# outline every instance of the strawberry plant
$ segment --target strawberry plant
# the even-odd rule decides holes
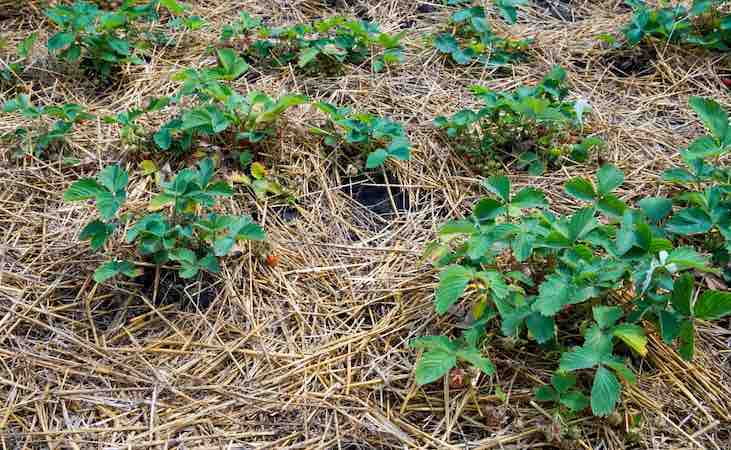
[[[370,59],[374,71],[379,72],[388,66],[397,64],[403,61],[403,49],[400,42],[404,33],[392,34],[381,32],[376,24],[366,21],[336,16],[316,21],[311,24],[303,23],[287,27],[268,27],[259,20],[242,11],[239,20],[224,27],[220,40],[226,43],[241,43],[244,56],[249,60],[257,63],[280,67],[294,62],[299,69],[311,72],[323,72],[332,73],[340,70],[341,64],[360,65]],[[381,49],[377,54],[372,53],[375,48]]]
[[[526,50],[529,44],[528,40],[514,40],[497,36],[492,29],[486,17],[484,8],[477,6],[462,9],[453,13],[450,17],[449,31],[442,32],[434,36],[433,45],[439,51],[450,56],[453,62],[462,65],[466,65],[476,62],[484,64],[502,65],[512,63],[524,59]]]
[[[274,99],[262,92],[252,91],[243,95],[230,86],[230,82],[238,79],[249,70],[249,65],[232,49],[218,49],[216,53],[218,63],[216,67],[200,69],[185,69],[173,76],[174,80],[182,83],[177,93],[171,97],[154,98],[144,107],[136,107],[113,116],[103,118],[108,123],[121,125],[121,136],[124,143],[139,147],[149,143],[160,150],[181,153],[189,152],[200,140],[228,144],[242,141],[251,144],[257,144],[276,133],[276,122],[288,108],[307,102],[307,97],[290,94]],[[138,121],[143,115],[175,106],[177,113],[149,137]]]
[[[549,211],[545,195],[537,189],[527,187],[513,194],[508,178],[499,175],[489,178],[483,185],[493,194],[479,201],[467,218],[446,223],[439,231],[439,239],[430,246],[427,253],[441,269],[435,300],[437,314],[447,314],[459,302],[470,303],[465,321],[468,325],[456,339],[429,337],[415,341],[414,347],[426,349],[416,366],[417,382],[422,384],[439,379],[461,361],[475,366],[489,376],[495,369],[482,352],[493,323],[502,335],[531,341],[544,350],[561,349],[557,371],[550,387],[541,387],[537,393],[539,400],[556,401],[575,412],[585,407],[584,388],[590,386],[589,404],[594,415],[607,416],[614,410],[621,396],[621,379],[632,384],[636,378],[625,357],[628,350],[644,357],[647,351],[646,323],[654,324],[667,343],[676,342],[682,357],[692,358],[695,320],[712,320],[731,315],[731,292],[694,287],[694,273],[714,272],[706,255],[687,245],[678,245],[652,222],[658,217],[654,208],[633,208],[621,201],[613,192],[625,181],[622,172],[607,164],[597,173],[596,181],[577,177],[567,184],[566,192],[589,205],[569,215],[557,215]],[[634,298],[629,304],[615,305],[611,295],[615,292],[631,292]],[[571,347],[575,335],[583,335],[583,344]],[[467,348],[469,358],[460,355]]]
[[[27,95],[20,95],[8,101],[3,106],[3,112],[7,113],[18,112],[25,118],[38,120],[46,117],[56,119],[49,129],[44,123],[35,128],[18,127],[9,138],[16,143],[16,150],[15,155],[19,157],[30,154],[40,157],[50,150],[61,150],[67,136],[73,129],[75,125],[95,117],[85,111],[79,104],[67,104],[60,106],[52,106],[38,107],[31,104]]]
[[[145,143],[145,129],[136,121],[145,114],[161,110],[170,104],[171,100],[169,97],[152,98],[144,108],[133,108],[127,111],[121,112],[113,116],[107,116],[103,118],[105,122],[111,124],[117,124],[121,126],[120,136],[123,143],[133,146],[139,146]]]
[[[109,123],[122,125],[121,137],[128,143],[140,143],[144,141],[144,130],[136,121],[145,114],[161,110],[172,105],[183,106],[173,118],[163,124],[151,137],[157,149],[181,153],[189,151],[200,137],[209,140],[217,139],[225,142],[244,141],[255,144],[274,134],[277,119],[289,108],[306,102],[306,97],[298,95],[285,95],[276,100],[259,91],[253,91],[244,96],[231,87],[228,82],[238,79],[249,70],[249,66],[233,49],[220,49],[216,51],[218,63],[216,67],[203,69],[185,69],[172,78],[183,83],[175,96],[155,98],[144,108],[135,108],[104,119]]]
[[[60,30],[48,40],[47,46],[49,51],[71,62],[81,61],[104,78],[109,78],[113,67],[125,63],[141,64],[142,60],[136,52],[137,48],[135,41],[137,31],[133,25],[136,20],[142,18],[153,19],[155,2],[151,2],[144,6],[134,6],[134,1],[126,1],[118,11],[112,12],[100,10],[95,4],[77,0],[70,6],[61,4],[46,11],[46,15]]]
[[[176,76],[175,80],[184,82],[182,88],[173,100],[179,102],[184,96],[191,96],[198,102],[195,106],[184,111],[172,120],[163,125],[154,136],[154,141],[161,150],[189,151],[196,136],[218,136],[225,132],[231,135],[231,139],[247,141],[251,143],[258,143],[275,132],[274,123],[290,107],[302,104],[308,99],[299,95],[286,95],[276,100],[261,92],[253,91],[243,96],[224,83],[224,81],[235,80],[248,70],[248,64],[231,49],[219,49],[217,52],[219,64],[217,68],[201,70],[187,69]]]
[[[197,169],[186,168],[177,173],[173,179],[161,182],[161,192],[152,198],[148,210],[155,211],[138,218],[127,230],[125,242],[136,245],[138,254],[160,266],[174,262],[181,278],[192,278],[203,270],[215,273],[220,272],[219,258],[230,254],[235,248],[238,241],[247,240],[261,241],[266,239],[265,231],[248,216],[220,215],[212,211],[216,206],[216,197],[230,197],[233,193],[232,188],[224,182],[214,180],[214,166],[212,160],[207,159],[200,162]],[[129,214],[119,215],[126,198],[128,175],[120,166],[109,166],[100,172],[96,178],[86,178],[73,183],[64,194],[64,200],[70,202],[94,200],[100,217],[89,223],[81,232],[80,239],[90,241],[92,249],[97,250],[103,248],[120,223],[127,223]],[[121,274],[130,277],[137,277],[141,273],[132,262],[124,260],[113,259],[99,266],[94,273],[94,280],[99,283]]]
[[[455,142],[457,151],[463,154],[487,175],[496,169],[496,158],[517,156],[519,164],[528,168],[530,175],[542,174],[548,164],[567,159],[579,162],[586,160],[591,149],[601,145],[602,141],[597,138],[579,138],[585,113],[591,109],[585,101],[567,101],[568,90],[564,85],[566,72],[557,66],[535,87],[522,86],[510,92],[498,92],[476,85],[471,87],[473,94],[485,103],[480,110],[467,109],[457,112],[452,117],[438,116],[434,122],[437,127],[445,131],[448,138]]]
[[[351,153],[366,155],[366,168],[370,169],[382,166],[388,158],[392,158],[404,161],[410,159],[411,142],[400,124],[387,118],[380,117],[367,113],[355,113],[347,108],[340,108],[325,102],[317,102],[314,106],[328,116],[328,120],[324,126],[310,129],[313,133],[324,136],[324,143],[331,147],[342,147]]]
[[[11,84],[21,79],[21,76],[25,70],[26,66],[31,50],[37,39],[37,33],[35,32],[30,35],[21,41],[17,48],[15,58],[7,63],[7,65],[4,64],[0,65],[0,82]]]
[[[623,30],[627,43],[632,46],[636,45],[644,40],[653,39],[669,42],[687,44],[720,51],[728,51],[731,47],[731,14],[722,12],[720,8],[728,0],[694,0],[690,9],[680,4],[656,7],[649,7],[644,0],[625,0],[635,10],[630,22]]]
[[[710,99],[691,97],[689,104],[702,120],[709,133],[694,140],[681,154],[683,160],[687,168],[677,168],[666,170],[663,174],[663,180],[683,188],[682,192],[673,199],[681,208],[673,213],[671,200],[660,198],[649,198],[640,203],[655,224],[671,235],[680,236],[693,240],[713,254],[716,265],[722,268],[725,281],[731,283],[731,168],[721,163],[720,159],[731,152],[731,127],[728,114],[718,103]]]
[[[84,66],[101,75],[103,79],[109,78],[114,68],[124,64],[141,64],[140,51],[150,45],[145,38],[146,32],[140,29],[138,22],[152,22],[158,19],[157,10],[160,5],[175,14],[181,14],[185,9],[175,0],[151,0],[141,5],[135,0],[124,0],[116,11],[104,11],[95,4],[79,0],[75,0],[72,5],[60,4],[46,11],[46,15],[59,29],[47,42],[48,51],[70,62],[80,62]]]

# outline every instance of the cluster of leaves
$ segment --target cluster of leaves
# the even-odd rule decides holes
[[[222,42],[229,43],[234,41],[243,43],[243,55],[250,61],[280,67],[296,61],[297,67],[306,71],[331,73],[338,70],[342,64],[359,65],[371,59],[373,71],[379,72],[390,65],[394,65],[404,61],[403,49],[400,43],[403,33],[391,34],[380,31],[378,25],[368,21],[336,16],[316,21],[311,24],[303,23],[285,27],[268,27],[258,18],[254,18],[243,11],[238,20],[224,27],[221,38]],[[381,48],[377,55],[372,53],[375,48]]]
[[[200,162],[197,169],[186,168],[177,173],[172,180],[160,182],[161,192],[150,200],[149,210],[154,211],[141,217],[127,229],[126,242],[136,244],[138,253],[158,265],[173,262],[177,264],[179,275],[183,278],[192,278],[202,270],[216,273],[220,271],[219,258],[234,252],[238,241],[245,240],[261,241],[266,239],[265,231],[248,216],[217,215],[214,211],[217,197],[230,197],[234,192],[227,183],[214,180],[214,162],[208,158]],[[119,214],[127,197],[128,174],[119,165],[105,167],[95,178],[85,178],[73,183],[64,194],[64,200],[70,202],[94,200],[100,217],[92,221],[81,231],[80,239],[89,240],[92,250],[102,249],[119,226],[130,221],[129,214]],[[98,267],[94,274],[94,280],[100,283],[120,274],[130,277],[139,276],[141,272],[131,261],[112,259]]]
[[[35,106],[31,104],[27,95],[18,95],[17,97],[6,102],[3,106],[3,112],[8,113],[17,112],[26,118],[39,121],[39,125],[32,128],[19,127],[12,133],[11,138],[16,142],[16,149],[15,156],[20,157],[30,154],[40,157],[53,147],[58,147],[65,142],[65,138],[72,130],[74,126],[84,121],[95,118],[77,104],[67,104],[60,106]],[[56,119],[50,128],[40,121],[45,117]]]
[[[144,108],[133,108],[127,111],[121,112],[113,116],[107,116],[103,118],[105,122],[111,124],[117,124],[121,126],[120,136],[123,143],[133,146],[143,144],[145,140],[145,131],[144,127],[137,123],[137,120],[145,114],[161,110],[170,104],[170,98],[165,97],[151,99]]]
[[[722,12],[720,7],[729,0],[694,0],[690,9],[680,4],[669,6],[649,7],[644,0],[625,0],[635,10],[630,23],[622,30],[629,45],[636,45],[645,39],[657,39],[677,43],[683,43],[720,51],[728,51],[731,47],[731,14]]]
[[[617,376],[634,383],[635,375],[618,352],[620,343],[645,356],[647,339],[640,320],[655,322],[666,342],[678,341],[681,356],[691,358],[695,320],[715,319],[731,314],[731,293],[705,289],[695,302],[692,271],[712,271],[707,258],[690,247],[675,247],[662,231],[654,228],[644,209],[633,209],[626,206],[618,223],[603,224],[599,219],[612,220],[616,216],[604,213],[595,203],[566,217],[549,213],[543,192],[528,187],[513,195],[507,177],[491,177],[485,185],[496,195],[479,201],[468,219],[449,223],[441,229],[439,243],[431,249],[438,256],[437,264],[443,267],[436,296],[436,311],[443,315],[467,292],[476,300],[470,314],[471,325],[456,342],[474,343],[471,352],[479,349],[487,321],[498,320],[501,332],[507,336],[520,337],[526,329],[527,336],[545,349],[564,349],[569,336],[582,333],[584,344],[561,353],[558,370],[560,374],[588,370],[594,371],[589,405],[595,415],[609,415],[620,399],[621,385]],[[417,372],[427,372],[419,381],[438,379],[457,363],[444,359],[443,350],[420,339],[416,345],[427,349],[417,366]],[[591,188],[597,194],[608,195],[623,182],[623,174],[612,166],[603,166]],[[606,305],[610,293],[624,288],[628,283],[634,286],[635,300],[625,307]],[[580,397],[574,393],[570,401],[572,409],[580,409]],[[478,367],[488,374],[487,365],[483,362]],[[501,260],[508,253],[511,262]]]
[[[275,132],[274,124],[284,111],[291,107],[305,103],[307,98],[300,95],[285,95],[276,101],[264,93],[257,91],[249,92],[245,97],[224,82],[240,78],[248,69],[248,65],[233,49],[219,49],[217,53],[219,64],[217,68],[200,70],[187,69],[176,75],[175,80],[184,82],[174,101],[179,102],[183,97],[192,96],[196,101],[196,105],[165,124],[161,128],[154,136],[154,141],[160,149],[169,150],[175,143],[175,149],[186,151],[190,149],[195,137],[200,135],[209,136],[220,135],[227,131],[233,134],[236,140],[243,140],[253,143],[258,143]]]
[[[332,147],[343,147],[347,150],[354,150],[356,154],[367,154],[366,168],[370,169],[382,166],[388,158],[392,158],[404,161],[410,159],[411,143],[401,124],[386,118],[367,113],[355,113],[347,108],[340,108],[325,102],[318,102],[313,105],[325,113],[329,119],[324,126],[310,129],[313,133],[323,135],[325,144]]]
[[[162,6],[175,14],[184,12],[183,7],[175,0],[151,0],[141,5],[135,0],[125,0],[119,9],[112,11],[101,10],[96,4],[78,0],[71,5],[60,4],[45,11],[46,15],[59,29],[47,42],[48,51],[70,62],[80,61],[105,79],[109,77],[115,67],[124,64],[141,64],[140,51],[150,44],[143,38],[144,33],[139,28],[138,21],[152,22],[158,19],[157,12],[158,6]]]
[[[709,133],[694,140],[681,154],[686,167],[670,169],[663,173],[663,180],[681,187],[681,192],[672,201],[682,208],[670,216],[672,205],[669,199],[651,198],[644,200],[645,204],[653,206],[655,214],[653,219],[664,227],[670,233],[693,240],[695,244],[707,250],[713,256],[714,264],[720,267],[727,283],[731,283],[731,167],[720,162],[720,158],[731,153],[731,127],[728,114],[718,103],[710,99],[694,97],[689,101],[690,105],[702,120]]]
[[[25,72],[28,58],[29,58],[30,52],[37,39],[37,33],[35,32],[30,35],[21,41],[17,48],[15,58],[7,63],[0,66],[0,82],[14,83],[16,81],[21,79],[21,75]]]
[[[566,73],[561,67],[555,67],[542,81],[533,87],[523,86],[508,92],[498,92],[476,85],[471,87],[472,93],[486,104],[480,110],[466,109],[458,112],[449,118],[442,116],[437,117],[434,122],[437,127],[445,130],[448,137],[455,142],[457,150],[464,154],[487,175],[494,172],[498,164],[496,158],[505,155],[512,157],[518,156],[520,165],[528,168],[529,174],[540,175],[549,163],[568,158],[577,162],[583,162],[588,158],[589,150],[602,144],[599,138],[582,138],[578,136],[583,124],[583,115],[591,109],[586,101],[567,101],[568,90],[564,85]]]
[[[624,174],[612,165],[603,165],[594,181],[577,176],[565,185],[566,193],[589,205],[565,217],[550,212],[544,193],[528,186],[513,195],[508,178],[501,176],[490,177],[484,185],[493,195],[477,202],[468,218],[450,222],[441,227],[438,240],[428,250],[441,272],[435,299],[436,312],[445,315],[463,296],[473,301],[465,329],[457,340],[429,337],[415,341],[415,347],[426,349],[416,366],[417,382],[422,384],[439,379],[461,360],[474,365],[489,375],[494,369],[481,356],[489,323],[497,322],[502,335],[533,340],[545,351],[558,350],[562,352],[552,385],[538,389],[538,400],[555,401],[576,412],[590,405],[594,415],[606,416],[614,410],[622,392],[619,377],[631,383],[636,376],[625,363],[623,346],[644,357],[647,341],[643,323],[653,323],[666,343],[676,343],[679,354],[687,360],[693,357],[695,325],[698,320],[714,320],[731,315],[731,292],[695,287],[696,273],[719,273],[707,256],[688,243],[686,235],[708,235],[717,231],[728,238],[730,180],[726,168],[711,168],[703,158],[721,155],[731,129],[726,113],[712,101],[694,98],[690,103],[713,133],[696,141],[684,154],[692,170],[675,169],[664,174],[667,180],[700,183],[707,187],[700,192],[686,192],[675,199],[691,206],[675,210],[672,199],[656,197],[641,200],[636,209],[624,203],[614,192],[624,181]],[[571,373],[593,374],[589,402]],[[609,294],[615,292],[631,292],[634,300],[621,306],[613,305]],[[716,145],[715,151],[699,152],[698,141]],[[569,348],[578,333],[585,339],[581,346]],[[699,170],[704,170],[708,177],[698,180]],[[469,358],[459,357],[467,351]]]
[[[515,40],[497,36],[492,29],[486,17],[484,8],[480,6],[463,8],[455,12],[450,16],[449,31],[440,33],[435,36],[433,42],[435,48],[441,52],[450,56],[455,63],[462,65],[467,65],[476,62],[484,64],[501,65],[512,63],[524,59],[526,50],[531,41],[526,40]],[[515,22],[515,5],[524,3],[523,0],[518,1],[512,0],[505,1],[501,0],[503,16],[512,23]],[[465,2],[454,0],[449,4],[460,4]]]
[[[276,121],[288,108],[305,103],[309,99],[300,95],[285,95],[276,100],[261,92],[255,91],[242,95],[230,86],[228,82],[240,78],[249,70],[249,64],[231,48],[217,49],[218,64],[215,68],[201,69],[185,69],[173,77],[182,83],[180,90],[172,97],[153,98],[145,108],[135,108],[105,119],[109,123],[120,123],[122,137],[127,143],[140,145],[145,142],[145,130],[137,121],[146,113],[158,111],[171,105],[185,105],[176,116],[161,126],[151,137],[157,149],[181,153],[190,151],[200,138],[210,141],[217,139],[222,142],[243,141],[250,145],[259,143],[276,133]],[[323,102],[318,102],[313,105],[326,114],[328,120],[321,126],[312,128],[312,132],[324,136],[325,143],[329,146],[345,148],[367,156],[366,168],[380,167],[390,157],[401,160],[409,160],[411,144],[403,128],[400,124],[389,119],[365,113],[358,113]],[[244,151],[241,164],[251,173],[239,178],[260,196],[268,193],[279,194],[283,193],[281,186],[266,177],[252,162],[250,153]]]
[[[181,153],[190,151],[200,138],[204,137],[209,140],[217,139],[229,142],[242,141],[257,143],[276,133],[275,122],[288,108],[305,103],[307,98],[300,95],[286,95],[276,100],[259,91],[253,91],[243,95],[230,86],[228,82],[238,79],[249,70],[249,66],[233,49],[218,49],[217,54],[218,64],[215,68],[199,69],[185,69],[172,78],[183,83],[181,88],[173,97],[153,98],[145,108],[135,108],[105,119],[109,123],[116,123],[122,126],[122,137],[129,144],[140,144],[145,142],[145,130],[137,121],[144,114],[161,110],[171,105],[178,106],[179,113],[159,128],[152,136],[153,144],[160,150]]]
[[[239,161],[245,173],[238,173],[231,178],[236,183],[240,183],[250,188],[259,199],[264,199],[268,195],[280,196],[287,193],[284,189],[274,178],[270,176],[266,168],[262,163],[254,161],[254,157],[251,152],[245,151],[239,155]],[[294,201],[290,197],[289,201]]]

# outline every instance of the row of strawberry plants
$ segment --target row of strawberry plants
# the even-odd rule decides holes
[[[601,167],[594,181],[579,176],[565,183],[565,192],[587,206],[565,216],[553,213],[543,191],[529,187],[513,193],[508,177],[494,175],[483,184],[492,195],[477,202],[467,218],[446,223],[427,253],[441,270],[435,297],[435,311],[441,315],[450,312],[459,301],[469,305],[465,328],[458,337],[428,336],[413,341],[413,347],[424,350],[416,365],[416,380],[421,385],[439,380],[459,364],[468,364],[491,376],[497,369],[484,353],[497,329],[505,336],[532,341],[547,353],[559,351],[558,367],[551,383],[536,390],[539,401],[552,401],[575,413],[590,406],[594,415],[605,416],[613,412],[621,397],[621,379],[633,384],[637,377],[627,364],[626,349],[643,357],[647,352],[647,329],[652,325],[666,344],[676,343],[679,354],[688,361],[694,356],[695,326],[700,321],[716,320],[731,315],[731,293],[699,286],[700,275],[720,277],[731,283],[731,170],[718,159],[731,152],[731,126],[727,113],[713,100],[695,97],[689,102],[710,132],[694,140],[681,156],[687,167],[665,170],[662,180],[675,186],[675,197],[646,197],[634,205],[625,204],[614,191],[624,183],[624,174],[611,164]],[[630,293],[631,302],[617,302],[611,294]],[[583,345],[571,346],[576,335],[583,335]]]
[[[120,225],[127,229],[126,242],[137,244],[139,255],[157,265],[175,263],[181,278],[193,277],[201,270],[217,273],[220,269],[219,258],[229,254],[239,240],[265,240],[265,231],[248,216],[217,215],[216,198],[231,196],[234,190],[226,182],[213,182],[214,162],[206,158],[197,169],[183,169],[170,180],[157,180],[162,193],[152,198],[148,209],[155,212],[140,217],[133,223],[133,213],[123,210],[129,175],[120,165],[111,165],[94,177],[74,182],[64,195],[66,202],[95,200],[99,218],[87,224],[81,232],[79,239],[89,241],[93,250],[103,249]],[[275,122],[288,108],[308,102],[308,98],[298,95],[286,95],[277,100],[255,90],[243,96],[229,84],[249,69],[247,63],[231,49],[221,49],[217,51],[218,66],[207,69],[185,69],[174,78],[182,84],[175,96],[151,99],[147,105],[104,118],[107,122],[121,124],[121,138],[142,148],[155,144],[160,152],[189,153],[202,139],[217,139],[229,144],[244,142],[245,147],[252,148],[276,132]],[[310,128],[313,134],[322,138],[324,144],[367,155],[366,168],[382,167],[387,158],[409,160],[411,143],[402,126],[392,120],[370,114],[358,113],[323,102],[316,102],[312,105],[326,114],[327,120]],[[34,132],[24,126],[16,130],[20,152],[29,151],[41,157],[53,145],[62,144],[75,125],[96,118],[75,104],[43,107],[34,106],[24,94],[3,104],[5,113],[18,112],[29,119],[56,118],[52,128]],[[266,171],[247,150],[240,155],[241,165],[252,174],[247,183],[258,196],[282,192],[281,187],[266,177]],[[95,271],[94,280],[103,282],[119,274],[135,277],[140,272],[132,262],[112,257]],[[176,107],[177,114],[153,133],[148,133],[137,121],[142,115]]]
[[[276,100],[259,91],[252,91],[244,95],[232,87],[228,81],[235,80],[248,70],[248,64],[231,49],[218,49],[218,66],[210,69],[185,69],[173,78],[183,84],[175,96],[154,98],[145,105],[105,118],[107,122],[121,125],[121,135],[126,142],[140,145],[153,144],[160,151],[167,151],[179,154],[189,152],[203,137],[231,144],[242,143],[251,147],[276,133],[276,122],[287,109],[309,102],[305,96],[293,94],[285,95]],[[351,153],[366,155],[366,168],[382,166],[387,158],[409,160],[411,143],[402,126],[393,120],[367,113],[360,113],[321,101],[314,103],[314,107],[324,112],[327,119],[324,125],[311,126],[312,133],[323,137],[325,145],[344,148]],[[31,152],[41,157],[51,144],[60,143],[78,122],[95,118],[78,105],[70,104],[59,107],[37,107],[31,104],[27,96],[21,95],[3,104],[4,113],[19,112],[27,118],[40,120],[43,116],[58,118],[51,129],[38,128],[40,132],[33,133],[30,128],[20,127],[15,133],[20,154]],[[138,120],[146,114],[174,108],[178,113],[154,132],[148,134]]]
[[[404,61],[402,41],[404,33],[393,34],[382,32],[375,23],[340,16],[283,27],[272,27],[264,24],[261,19],[242,12],[239,19],[225,26],[220,39],[225,45],[241,47],[241,54],[247,61],[263,66],[284,67],[296,61],[296,67],[307,72],[335,73],[341,70],[343,64],[359,65],[369,60],[375,72]],[[48,10],[47,15],[59,30],[47,42],[49,51],[68,61],[79,62],[106,79],[122,64],[143,64],[142,53],[162,39],[152,30],[152,24],[158,21],[161,6],[173,16],[168,22],[171,28],[197,29],[205,25],[199,17],[186,15],[186,8],[175,0],[152,0],[141,5],[134,0],[126,0],[118,10],[106,11],[91,3],[79,0],[69,6],[60,5]],[[727,51],[731,42],[731,15],[722,12],[722,6],[729,0],[694,0],[691,9],[681,5],[652,8],[642,0],[626,0],[635,11],[631,20],[623,30],[626,44],[630,46],[652,39],[690,44],[714,50]],[[451,14],[446,28],[430,37],[432,45],[457,64],[464,65],[475,63],[498,65],[510,64],[524,59],[531,40],[517,40],[500,37],[493,31],[483,6],[472,6],[472,0],[448,0],[447,5],[461,7]],[[22,74],[29,49],[36,37],[32,35],[19,46],[17,59],[0,71],[0,78],[12,82]],[[515,23],[517,18],[516,7],[526,4],[524,0],[495,0],[494,4],[508,22]],[[603,35],[603,39],[615,42],[615,36]]]

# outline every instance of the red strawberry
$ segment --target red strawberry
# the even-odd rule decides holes
[[[272,268],[277,266],[279,262],[279,257],[275,255],[268,255],[266,258],[266,264],[268,267],[272,267]]]

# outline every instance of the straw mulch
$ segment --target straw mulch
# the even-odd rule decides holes
[[[589,417],[558,424],[532,397],[532,388],[548,380],[556,360],[496,336],[487,350],[499,369],[493,378],[480,377],[459,390],[437,383],[419,389],[412,378],[416,355],[406,344],[417,335],[449,332],[456,318],[437,319],[431,306],[436,274],[419,256],[441,222],[464,213],[479,196],[478,179],[429,125],[433,118],[473,104],[466,87],[476,82],[501,89],[538,81],[555,63],[567,68],[572,94],[594,105],[588,131],[605,137],[609,147],[589,164],[565,167],[542,177],[529,177],[509,167],[514,183],[544,188],[560,211],[576,207],[560,189],[563,181],[578,174],[591,175],[603,161],[614,163],[628,174],[622,197],[628,200],[658,193],[657,174],[676,161],[677,151],[702,129],[687,105],[689,95],[710,96],[731,107],[731,98],[720,80],[729,73],[729,58],[667,46],[629,51],[608,50],[597,38],[604,32],[615,33],[630,15],[620,0],[537,1],[521,12],[519,24],[508,28],[488,3],[496,30],[536,40],[528,61],[506,70],[448,66],[421,38],[447,19],[447,9],[417,1],[199,0],[192,7],[212,25],[209,30],[176,34],[172,45],[156,51],[147,65],[127,68],[119,84],[101,88],[77,70],[49,59],[43,44],[50,33],[34,2],[10,2],[23,9],[0,22],[0,34],[11,47],[34,29],[41,33],[26,87],[39,104],[78,102],[99,116],[123,111],[154,96],[175,92],[170,76],[181,68],[213,64],[205,49],[216,40],[220,26],[245,9],[280,25],[340,12],[370,17],[390,32],[406,26],[408,63],[387,73],[375,75],[366,67],[348,68],[342,77],[303,77],[289,70],[242,79],[240,90],[260,89],[274,95],[292,91],[384,114],[406,123],[415,146],[413,162],[389,164],[389,178],[378,171],[369,179],[349,178],[347,164],[306,133],[314,113],[303,107],[287,113],[280,137],[258,156],[297,199],[294,208],[277,199],[258,201],[244,188],[224,204],[229,211],[252,214],[268,229],[271,246],[225,260],[222,274],[184,283],[165,270],[148,269],[144,280],[95,284],[90,276],[102,257],[78,241],[78,233],[93,212],[89,206],[64,204],[61,193],[71,182],[115,161],[125,164],[132,174],[128,211],[141,214],[156,186],[136,168],[140,151],[121,146],[117,128],[99,121],[80,128],[70,139],[75,164],[57,158],[16,162],[7,148],[0,150],[0,437],[4,449],[39,448],[104,449],[423,448],[731,449],[731,401],[728,322],[701,328],[695,363],[685,363],[653,337],[648,358],[637,362],[640,384],[626,389],[621,414],[608,421]],[[17,115],[0,115],[0,135],[28,122]],[[118,255],[133,256],[133,249],[119,243],[111,250]],[[268,253],[280,257],[274,268],[261,261]],[[0,90],[2,101],[14,93]],[[639,413],[639,425],[629,419]]]

